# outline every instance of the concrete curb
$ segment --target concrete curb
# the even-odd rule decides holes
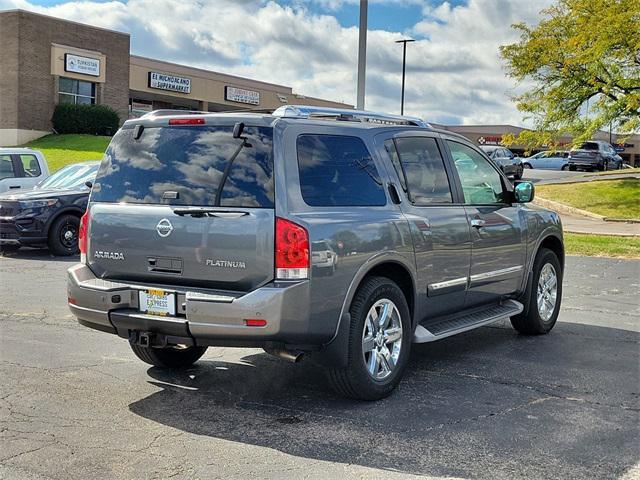
[[[559,213],[563,213],[569,215],[583,216],[606,222],[636,224],[640,223],[640,219],[626,219],[607,217],[560,203],[536,196],[534,199],[533,203],[542,207],[553,210]]]
[[[569,180],[558,179],[546,181],[547,180],[543,180],[544,183],[540,183],[540,185],[566,185],[588,183],[603,181],[613,181],[620,180],[633,179],[640,180],[640,175],[635,173],[631,174],[627,174],[623,176],[619,176],[611,175],[611,177],[607,177],[597,178],[597,174],[589,175],[584,175],[584,176]]]
[[[568,205],[553,201],[537,196],[535,196],[533,203],[542,207],[550,209],[555,211],[559,213],[564,213],[570,215],[582,216],[591,218],[603,221],[605,221],[605,217],[588,211],[569,206]]]
[[[605,216],[604,221],[608,222],[621,223],[638,224],[640,223],[640,219],[628,219],[620,218],[606,217]]]
[[[563,232],[565,233],[585,235],[611,237],[635,238],[639,238],[640,235],[631,233],[626,233],[612,232],[608,233],[600,232],[586,231],[578,229],[575,229],[571,227],[565,227],[563,224]]]

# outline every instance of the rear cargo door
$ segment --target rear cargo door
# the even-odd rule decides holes
[[[129,281],[249,291],[273,279],[274,269],[274,204],[272,128],[246,126],[242,138],[233,138],[233,126],[186,125],[146,128],[141,133],[130,128],[121,130],[112,140],[99,171],[91,195],[90,210],[88,264],[99,277]]]

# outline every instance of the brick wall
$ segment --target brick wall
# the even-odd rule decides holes
[[[18,113],[18,129],[51,130],[51,119],[57,99],[57,79],[51,73],[51,44],[53,43],[101,52],[106,56],[106,82],[98,85],[97,102],[109,105],[117,111],[122,121],[126,120],[128,113],[129,79],[129,54],[130,40],[128,35],[21,11],[0,13],[0,19],[4,16],[11,18],[17,16],[19,53],[18,58],[18,93],[17,97]],[[9,42],[15,41],[15,34],[7,36]],[[3,47],[7,39],[3,37]]]
[[[0,35],[1,41],[0,54],[0,129],[17,129],[18,106],[18,12],[8,12],[6,13],[0,13]]]

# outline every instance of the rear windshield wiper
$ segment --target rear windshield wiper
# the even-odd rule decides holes
[[[229,159],[222,176],[213,205],[220,206],[221,199],[223,190],[231,171],[233,163],[243,148],[250,148],[253,146],[247,141],[247,137],[243,137],[242,134],[244,130],[244,123],[235,123],[233,131],[233,138],[238,138],[242,140],[242,142],[233,154]]]

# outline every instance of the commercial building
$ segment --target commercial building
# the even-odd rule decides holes
[[[527,129],[510,125],[456,125],[452,126],[442,125],[437,125],[438,127],[458,133],[464,136],[477,145],[502,145],[503,136],[507,134],[512,134],[516,136]],[[625,137],[612,133],[600,131],[594,136],[593,140],[600,140],[610,142],[618,151],[624,162],[633,166],[640,166],[640,135],[636,134],[628,137]],[[518,155],[525,156],[525,146],[518,144],[509,146],[509,149]],[[567,137],[561,139],[562,148],[570,149],[572,145],[572,138]],[[531,154],[536,153],[541,150],[534,150]]]
[[[116,109],[121,120],[160,108],[214,111],[225,111],[239,109],[274,109],[286,103],[348,108],[352,105],[303,96],[295,93],[288,87],[137,56],[130,54],[130,38],[128,34],[95,27],[20,10],[0,11],[0,64],[2,71],[0,78],[0,146],[18,145],[47,134],[52,131],[51,120],[55,105],[61,103],[104,104]]]
[[[104,104],[114,108],[122,120],[158,109],[182,109],[208,111],[225,111],[239,109],[273,109],[288,103],[344,108],[353,108],[347,104],[303,96],[295,93],[288,87],[138,56],[130,54],[130,38],[128,34],[95,27],[20,10],[0,11],[0,147],[22,144],[51,132],[51,120],[56,103]],[[481,145],[498,145],[506,133],[519,134],[524,128],[507,125],[439,126],[458,133]],[[614,133],[611,143],[620,144],[621,154],[627,164],[640,165],[640,135],[634,135],[623,142]],[[509,147],[519,155],[525,153],[522,145]],[[609,140],[608,132],[599,132],[595,139]],[[572,139],[566,138],[567,147]]]

